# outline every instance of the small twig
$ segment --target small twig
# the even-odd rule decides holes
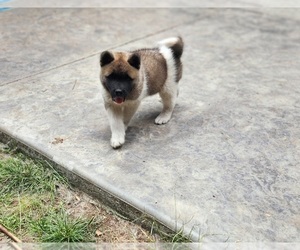
[[[0,231],[2,232],[14,241],[15,242],[20,243],[23,242],[19,239],[12,233],[2,225],[0,223]]]

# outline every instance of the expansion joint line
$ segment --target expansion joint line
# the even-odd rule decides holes
[[[21,77],[23,78],[16,79],[12,81],[1,84],[0,83],[0,87],[3,86],[7,85],[26,79],[37,76],[41,74],[55,70],[71,64],[76,63],[100,54],[101,52],[102,51],[98,51],[93,53],[75,60],[56,66],[48,69],[42,70],[27,76]],[[171,30],[178,27],[192,24],[202,19],[198,17],[198,18],[179,24],[171,26],[168,27],[152,33],[144,35],[144,36],[129,40],[129,41],[104,49],[105,50],[112,50],[126,45],[132,43],[145,39],[150,37],[164,32],[168,30]]]

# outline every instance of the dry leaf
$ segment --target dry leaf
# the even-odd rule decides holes
[[[54,138],[54,139],[55,140],[50,143],[55,144],[63,143],[64,139],[62,138],[56,137],[58,138]]]
[[[95,234],[96,234],[97,237],[99,237],[103,235],[103,234],[100,230],[96,230]]]

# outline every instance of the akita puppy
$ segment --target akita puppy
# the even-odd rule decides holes
[[[155,124],[165,124],[170,120],[175,104],[178,93],[178,83],[182,75],[182,64],[180,59],[183,52],[183,41],[181,37],[174,37],[159,41],[157,48],[143,49],[127,52],[121,52],[105,51],[101,53],[100,60],[101,71],[100,78],[102,85],[102,92],[105,108],[106,109],[111,130],[111,146],[114,148],[120,148],[125,142],[125,132],[130,121],[137,110],[143,98],[159,93],[162,100],[163,106],[162,111],[155,120]]]

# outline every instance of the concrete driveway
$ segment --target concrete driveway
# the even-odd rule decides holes
[[[194,241],[224,242],[255,241],[300,242],[300,104],[300,14],[298,10],[254,9],[150,8],[124,9],[91,8],[85,9],[21,9],[0,12],[1,33],[0,76],[0,139],[7,142],[12,139],[22,147],[50,160],[76,184],[85,191],[99,198],[120,212],[133,218],[143,216],[152,217],[161,224],[173,230],[182,231]],[[151,46],[161,39],[180,34],[186,43],[183,57],[184,71],[180,86],[180,95],[171,121],[163,126],[154,125],[154,119],[162,108],[157,96],[145,100],[128,128],[125,146],[118,150],[112,150],[109,144],[110,131],[100,92],[99,73],[99,55],[102,50],[110,49],[119,50]]]

